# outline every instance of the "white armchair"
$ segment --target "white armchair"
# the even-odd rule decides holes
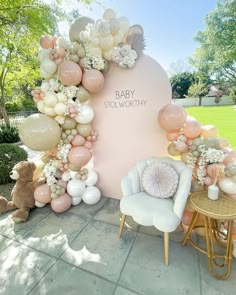
[[[120,202],[120,208],[122,215],[119,233],[119,238],[121,237],[125,221],[126,215],[131,216],[138,223],[145,226],[155,226],[156,228],[164,233],[165,264],[168,265],[169,239],[169,232],[172,232],[176,230],[181,221],[182,217],[189,194],[191,185],[192,174],[192,170],[186,166],[184,162],[175,160],[169,157],[160,157],[158,158],[151,158],[138,162],[135,167],[130,170],[127,176],[122,179],[121,185],[123,196]],[[145,167],[154,161],[157,161],[171,165],[177,172],[179,176],[179,181],[177,190],[172,198],[156,198],[149,195],[144,191],[142,183],[142,177]]]

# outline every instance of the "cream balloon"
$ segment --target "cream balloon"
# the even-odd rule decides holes
[[[222,191],[228,194],[235,194],[236,192],[236,183],[233,179],[228,177],[226,177],[222,178],[219,182],[219,186]]]
[[[54,110],[57,115],[64,115],[66,111],[67,108],[65,104],[61,102],[59,102],[55,105]]]
[[[49,60],[50,49],[42,49],[42,47],[39,51],[38,55],[38,59],[40,62],[40,64],[43,60],[48,58]]]
[[[92,128],[90,124],[78,124],[76,127],[76,128],[78,132],[81,136],[86,137],[90,135],[92,131]]]
[[[35,205],[37,208],[41,208],[45,206],[46,206],[46,204],[38,202],[39,201],[35,201]]]
[[[99,44],[100,46],[103,50],[107,50],[112,48],[114,43],[114,39],[112,35],[108,34],[110,35],[105,36],[107,37],[100,38]]]
[[[75,128],[77,123],[76,122],[73,118],[67,117],[65,117],[65,120],[63,124],[62,123],[62,128],[66,130],[69,129],[73,129]]]
[[[54,74],[56,72],[57,68],[56,64],[50,59],[49,58],[45,58],[42,62],[40,67],[41,69],[42,70],[49,74]]]
[[[108,8],[104,11],[103,15],[103,19],[108,20],[113,19],[111,18],[116,18],[117,16],[117,15],[114,9],[110,8]]]
[[[119,31],[114,37],[114,46],[116,46],[123,42],[124,35],[125,34]]]
[[[79,113],[75,118],[76,121],[81,124],[86,124],[90,123],[93,119],[94,115],[93,109],[89,106],[87,105],[83,105],[80,107],[80,111]]]
[[[82,197],[82,199],[86,204],[91,205],[95,204],[99,201],[101,197],[101,193],[99,189],[97,187],[93,186],[88,186],[90,187],[87,187]]]
[[[73,198],[80,197],[84,194],[85,190],[85,183],[83,181],[75,179],[73,179],[69,181],[67,185],[67,191],[69,195]]]
[[[97,183],[98,179],[98,175],[97,174],[94,170],[91,170],[88,172],[87,179],[84,181],[86,186],[93,186]]]
[[[77,96],[77,100],[78,98],[80,102],[84,102],[88,100],[90,98],[90,94],[83,86],[79,86],[79,88],[78,88],[76,96]]]
[[[40,74],[42,78],[47,79],[47,80],[52,78],[53,76],[53,74],[49,73],[44,70],[40,68]]]
[[[49,116],[52,117],[56,116],[56,114],[53,108],[45,106],[44,107],[44,113]]]
[[[109,21],[110,25],[110,31],[113,36],[117,34],[119,32],[120,28],[120,24],[119,20],[115,18],[111,18]]]
[[[128,32],[128,31],[130,27],[130,23],[127,17],[122,16],[118,18],[120,25],[120,31],[124,33]]]
[[[71,25],[69,31],[69,37],[71,42],[78,41],[79,39],[79,35],[81,31],[85,30],[86,26],[90,23],[94,23],[94,20],[88,17],[83,16],[79,16],[81,17],[76,18]]]
[[[47,92],[49,93],[46,93],[44,100],[45,105],[49,107],[54,107],[57,103],[57,98],[55,94],[53,93]]]
[[[103,51],[103,56],[106,60],[111,61],[112,59],[112,54],[113,50],[112,49],[108,49],[110,50]]]
[[[37,105],[38,110],[42,113],[44,113],[44,101],[42,100],[38,102]]]
[[[56,94],[56,99],[57,97],[58,102],[67,102],[67,96],[64,94],[60,92]]]
[[[26,118],[22,123],[19,130],[19,135],[22,142],[28,147],[33,150],[40,151],[45,151],[53,148],[59,143],[61,135],[61,130],[59,126],[55,120],[46,115],[42,114],[35,114]]]

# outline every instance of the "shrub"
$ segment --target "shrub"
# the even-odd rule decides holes
[[[1,126],[0,127],[0,143],[14,143],[20,141],[18,129],[16,127],[12,127],[4,125],[3,125]]]
[[[12,169],[18,162],[27,160],[28,155],[26,151],[22,148],[18,146],[10,144],[0,144],[0,184],[4,184],[10,182],[11,178],[9,177],[9,173],[10,173]]]
[[[12,100],[14,101],[9,101],[5,103],[5,107],[7,112],[19,112],[22,108],[22,104],[20,100]]]

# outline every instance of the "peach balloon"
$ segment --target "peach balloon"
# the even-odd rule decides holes
[[[166,135],[167,139],[170,141],[176,140],[179,135],[179,132],[168,132]]]
[[[45,49],[53,48],[54,44],[54,42],[53,37],[47,36],[48,35],[43,35],[40,39],[40,46]]]
[[[216,164],[209,164],[207,167],[207,174],[211,177],[215,178],[217,170],[218,170],[218,165]]]
[[[69,151],[68,156],[68,157],[70,164],[80,167],[84,166],[91,158],[92,157],[91,153],[88,149],[83,146],[76,146],[78,147],[74,147]]]
[[[185,136],[188,138],[192,139],[198,137],[201,133],[202,127],[200,123],[194,118],[190,116],[188,116],[183,130]]]
[[[228,197],[235,201],[236,201],[236,194],[227,194]]]
[[[72,199],[68,194],[64,194],[58,197],[59,198],[52,199],[51,204],[52,210],[58,213],[60,213],[64,212],[70,208],[72,203]]]
[[[67,182],[61,179],[57,181],[57,185],[58,185],[66,189],[67,185]]]
[[[104,86],[104,78],[103,74],[99,71],[95,69],[93,69],[84,72],[82,80],[82,85],[89,91],[93,93],[94,93],[98,92],[102,90]]]
[[[179,130],[182,128],[185,121],[187,117],[187,114],[185,110],[180,106],[175,105],[171,104],[168,104],[161,108],[158,114],[158,121],[161,127],[166,131],[170,132],[174,132]]]
[[[93,143],[90,141],[85,141],[84,146],[85,147],[88,149],[91,149],[93,147]]]
[[[62,84],[66,85],[67,86],[76,85],[80,84],[82,77],[82,71],[79,65],[72,61],[65,61],[63,62],[62,62],[58,69],[58,77]]]
[[[223,163],[226,165],[230,163],[236,162],[236,151],[234,150],[230,152],[229,152],[227,156],[224,158]]]
[[[185,209],[183,214],[182,221],[183,224],[189,226],[191,222],[193,216],[193,212],[191,212]]]
[[[218,129],[213,125],[204,125],[206,126],[202,126],[202,130],[201,134],[204,139],[206,139],[212,137],[218,137]]]
[[[213,184],[213,180],[210,176],[206,176],[204,180],[205,185],[209,186],[209,185]]]
[[[39,186],[35,189],[34,194],[34,199],[39,202],[45,204],[49,203],[51,200],[51,195],[50,186],[49,188],[48,184],[44,184]]]
[[[77,134],[72,142],[73,145],[76,146],[80,146],[84,144],[85,142],[85,138],[78,134]]]

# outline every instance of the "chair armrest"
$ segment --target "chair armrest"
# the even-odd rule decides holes
[[[126,196],[138,193],[141,191],[139,175],[137,170],[136,169],[132,169],[128,174],[128,176],[123,177],[121,183],[121,188],[123,196]]]
[[[191,186],[192,174],[192,169],[188,167],[186,167],[181,173],[178,187],[177,191],[174,197],[174,209],[173,207],[174,212],[178,217],[181,221],[186,204],[189,194]]]

